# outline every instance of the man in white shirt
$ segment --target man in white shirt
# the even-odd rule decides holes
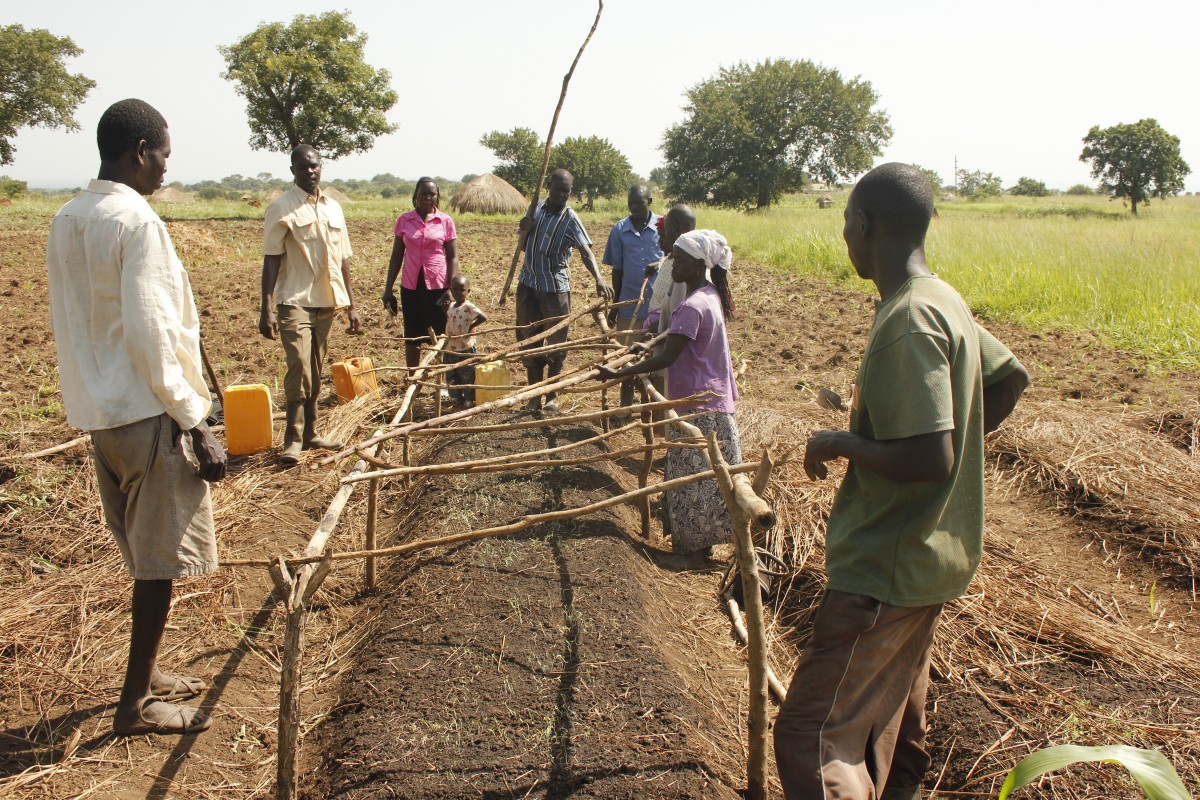
[[[286,404],[285,442],[279,460],[286,464],[298,463],[302,449],[341,449],[343,443],[316,435],[317,406],[322,368],[335,310],[347,307],[350,333],[361,333],[361,324],[354,305],[349,262],[352,250],[341,206],[319,189],[323,161],[313,147],[301,143],[290,155],[294,186],[268,206],[264,216],[264,252],[259,330],[265,338],[282,340],[287,368],[284,381]]]
[[[91,432],[95,470],[104,514],[134,580],[129,660],[113,724],[118,735],[196,733],[209,728],[210,720],[202,710],[167,702],[200,694],[207,687],[201,679],[166,675],[158,669],[157,654],[168,616],[174,579],[211,572],[217,568],[216,542],[208,483],[224,478],[227,456],[205,421],[212,403],[201,373],[199,322],[188,276],[176,255],[164,224],[141,195],[151,195],[162,183],[171,149],[166,121],[144,101],[129,99],[114,104],[101,116],[97,133],[101,164],[97,179],[59,211],[52,222],[47,249],[48,283],[63,398],[70,424]]]

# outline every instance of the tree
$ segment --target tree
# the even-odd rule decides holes
[[[662,147],[672,179],[671,191],[683,200],[735,207],[767,207],[783,194],[801,187],[805,170],[816,180],[832,183],[869,169],[892,134],[886,112],[872,109],[878,98],[870,83],[857,78],[844,80],[837,70],[822,67],[809,61],[769,60],[753,66],[744,63],[721,69],[715,76],[687,90],[686,119],[665,131]]]
[[[368,36],[359,33],[345,12],[328,12],[317,15],[297,15],[290,24],[266,23],[232,45],[218,47],[228,66],[222,77],[237,84],[237,92],[246,99],[252,148],[286,152],[303,142],[311,145],[328,158],[370,150],[376,137],[396,130],[397,126],[388,123],[385,114],[399,98],[390,87],[391,75],[387,69],[374,69],[363,61],[363,48]]]
[[[969,199],[977,200],[992,196],[999,196],[1002,192],[1002,182],[999,177],[989,172],[975,171],[968,171],[964,169],[959,169],[957,175],[958,191],[960,195]]]
[[[1091,162],[1091,175],[1099,180],[1100,190],[1116,198],[1128,198],[1132,213],[1136,216],[1139,203],[1149,204],[1151,197],[1164,198],[1177,194],[1183,189],[1184,179],[1191,171],[1180,155],[1180,139],[1168,133],[1151,117],[1132,124],[1120,124],[1107,128],[1093,126],[1083,140],[1084,146],[1079,161]]]
[[[651,170],[648,177],[648,182],[658,190],[665,192],[669,191],[671,184],[670,170],[664,166],[660,166]]]
[[[81,74],[70,74],[63,63],[66,58],[79,56],[83,52],[69,37],[58,37],[43,29],[27,30],[18,23],[0,28],[0,165],[13,163],[15,148],[10,141],[21,127],[64,127],[70,130],[80,130],[73,112],[96,84]]]
[[[1095,194],[1095,190],[1090,186],[1083,184],[1075,184],[1066,190],[1065,194],[1073,196],[1087,196]]]
[[[532,196],[536,188],[544,155],[545,145],[540,140],[538,135],[532,128],[516,127],[509,132],[495,131],[484,134],[479,143],[493,151],[499,162],[493,170],[494,174],[506,181],[527,197]]]
[[[567,169],[573,176],[573,195],[584,201],[584,209],[593,210],[595,198],[624,194],[635,179],[628,161],[607,139],[592,136],[587,138],[569,136],[553,149],[551,162],[555,169]]]
[[[1044,182],[1027,177],[1020,177],[1016,185],[1009,189],[1010,194],[1018,196],[1043,197],[1050,195],[1050,191]]]

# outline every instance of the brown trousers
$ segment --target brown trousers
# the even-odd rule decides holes
[[[523,349],[564,343],[568,340],[569,329],[565,327],[548,337],[538,337],[541,332],[562,321],[554,318],[571,314],[571,292],[561,293],[539,291],[519,282],[515,297],[516,324],[522,327],[517,330],[517,340]],[[521,359],[528,369],[541,369],[549,367],[552,375],[561,370],[566,357],[566,350]]]
[[[786,799],[868,800],[917,797],[930,760],[925,748],[925,707],[932,640],[942,605],[913,608],[890,606],[868,597],[828,590],[815,617],[813,635],[803,654],[775,724],[774,737],[777,766]]]
[[[317,397],[320,389],[323,362],[327,349],[328,337],[335,314],[334,308],[310,308],[286,305],[277,305],[277,318],[280,338],[285,352],[286,370],[284,381],[285,398],[289,402],[301,402]]]

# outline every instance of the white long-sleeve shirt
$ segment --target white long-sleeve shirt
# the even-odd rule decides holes
[[[48,281],[52,323],[58,355],[61,387],[69,424],[88,431],[110,429],[167,413],[185,430],[195,427],[211,410],[211,399],[200,368],[199,322],[188,275],[177,257],[164,223],[136,190],[124,184],[97,179],[61,209],[52,221],[47,248]]]

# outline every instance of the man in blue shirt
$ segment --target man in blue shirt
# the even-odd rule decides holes
[[[569,171],[559,169],[552,174],[546,200],[530,215],[521,220],[520,229],[528,232],[524,261],[516,292],[517,341],[526,349],[566,342],[569,332],[567,326],[547,337],[538,336],[570,313],[571,294],[569,264],[572,249],[578,250],[585,265],[595,279],[597,295],[612,299],[612,289],[604,282],[590,246],[592,242],[576,213],[566,205],[571,193],[574,178]],[[566,354],[564,350],[523,358],[529,385],[560,375]],[[531,399],[526,406],[527,411],[555,413],[559,410],[555,393],[546,394],[544,410],[540,398]]]
[[[617,331],[627,332],[620,337],[629,344],[638,337],[649,310],[648,306],[653,287],[653,282],[646,282],[645,291],[639,296],[648,266],[657,262],[663,257],[656,225],[658,216],[651,212],[652,193],[644,183],[629,188],[627,204],[630,214],[615,225],[610,232],[603,257],[603,263],[612,267],[612,280],[617,302],[639,300],[637,304],[616,308]],[[635,385],[627,380],[621,387],[621,407],[632,405]]]

